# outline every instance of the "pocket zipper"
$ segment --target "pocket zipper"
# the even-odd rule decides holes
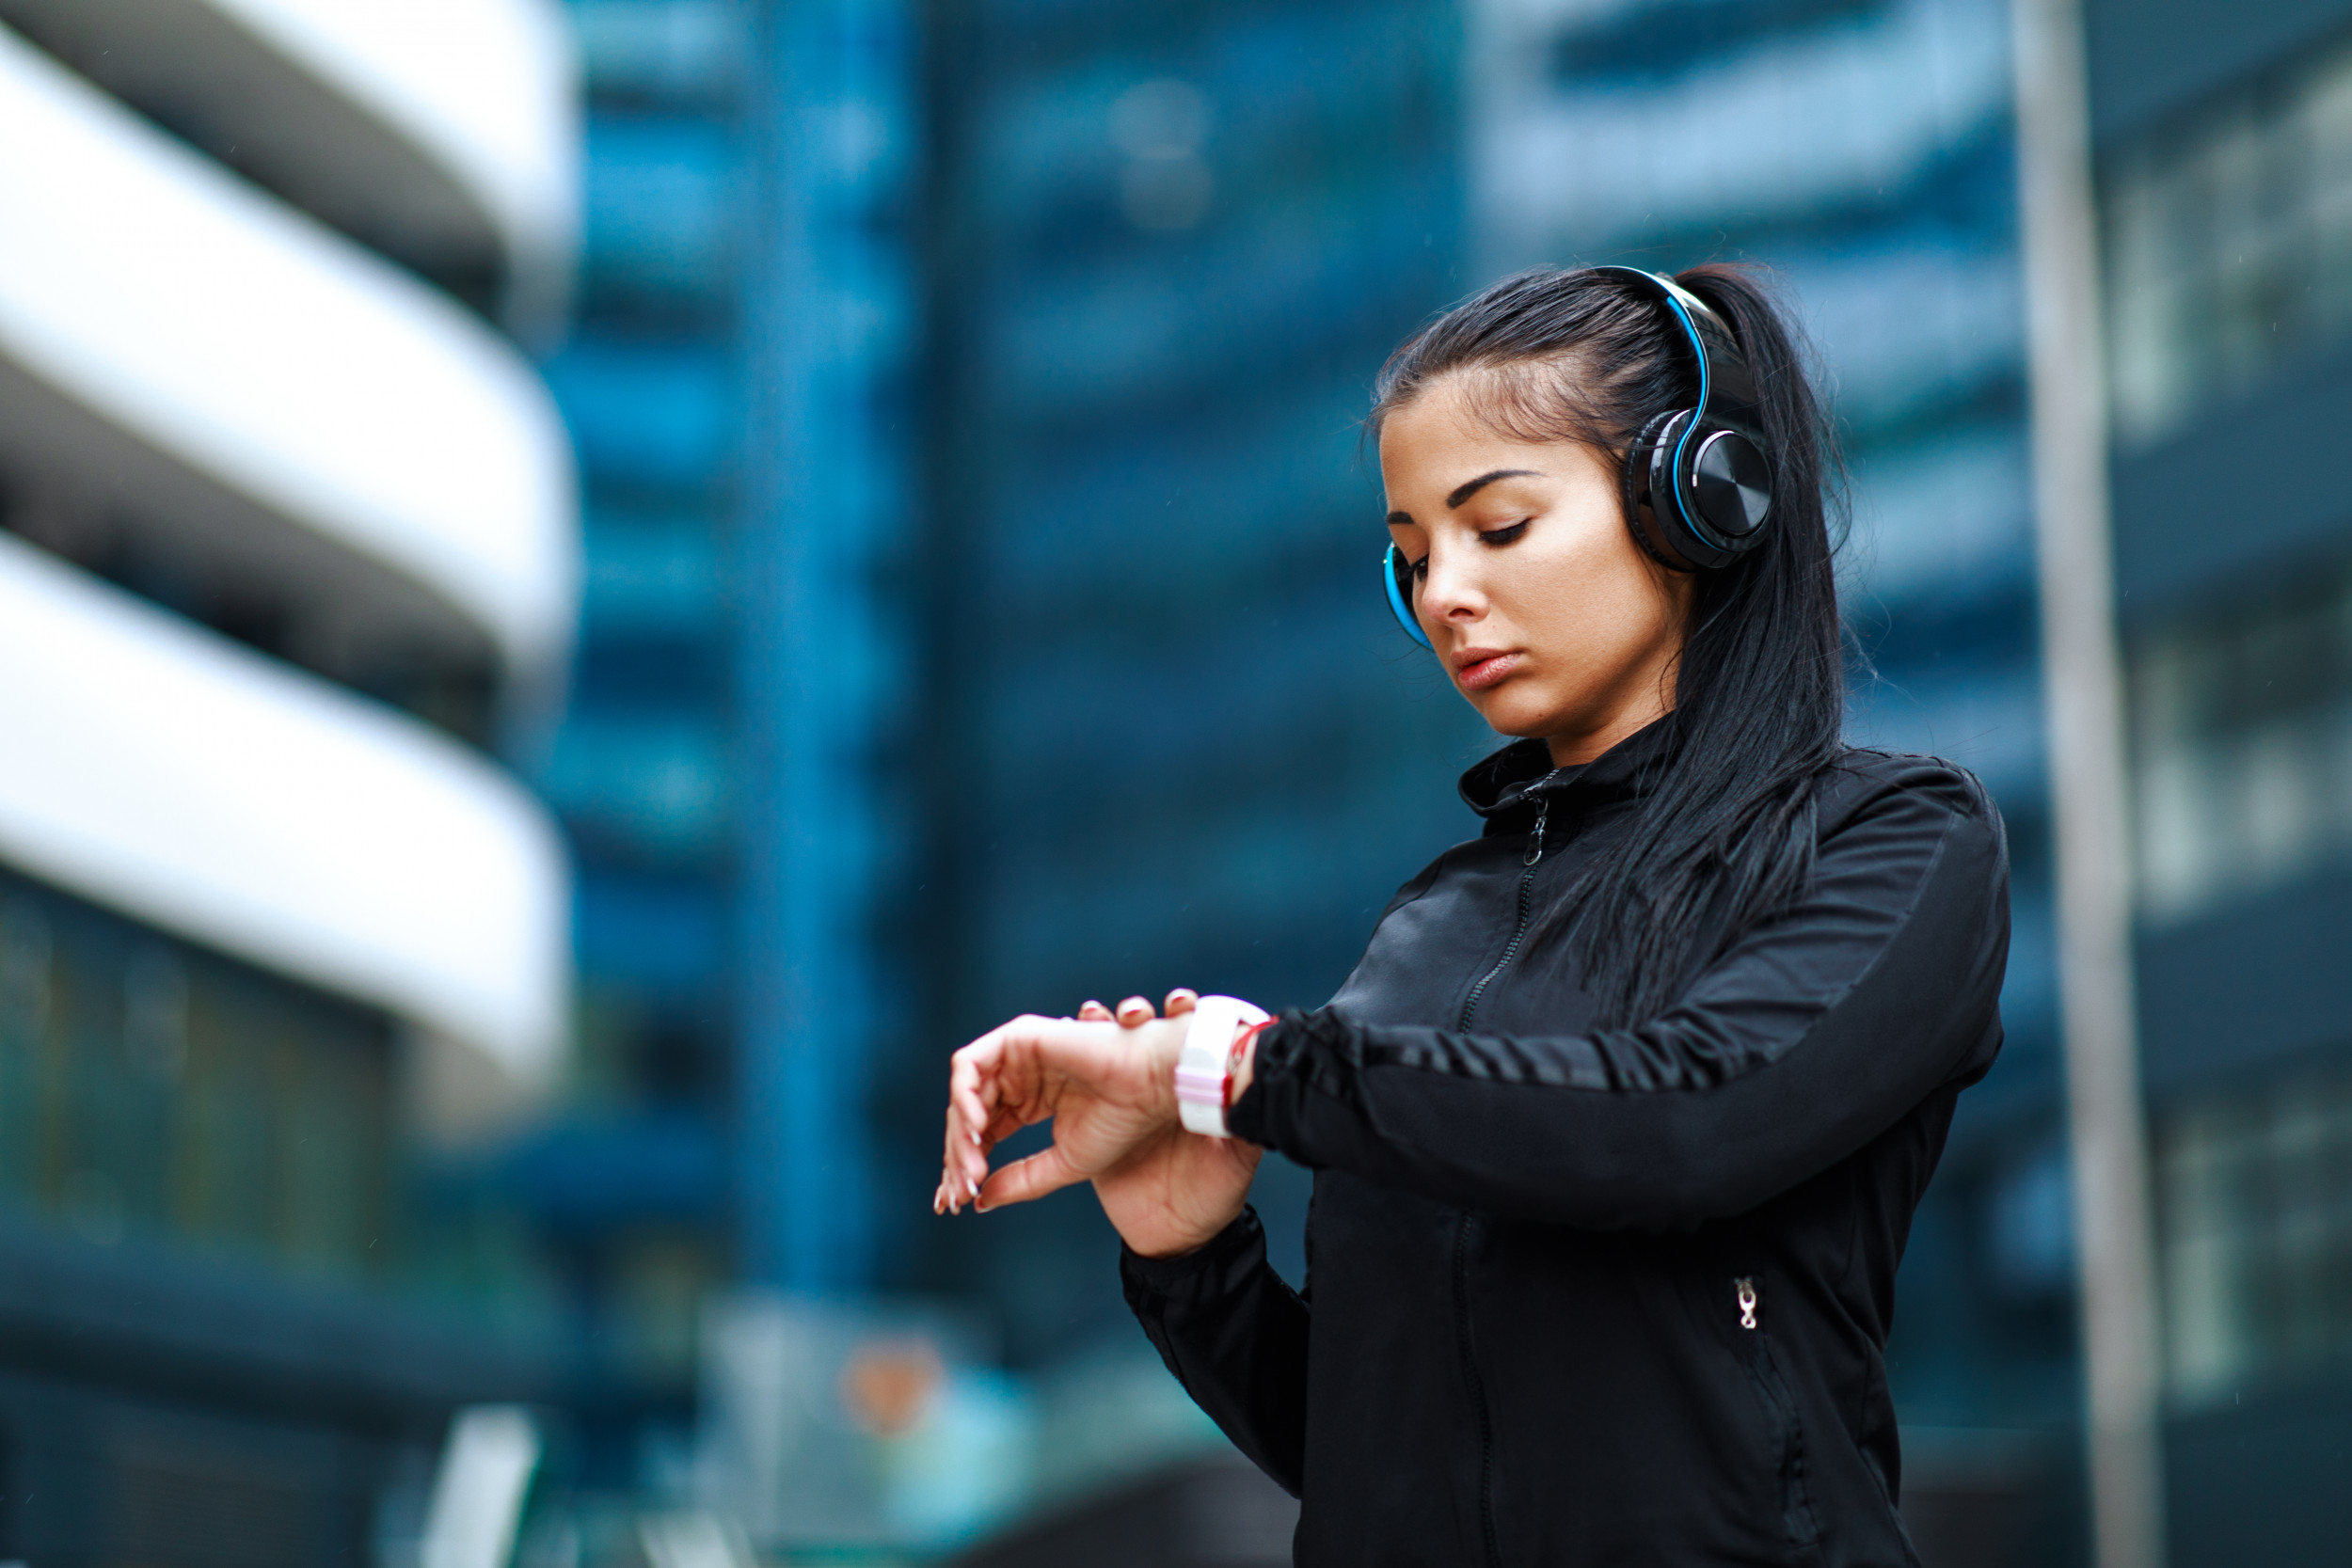
[[[1760,1300],[1752,1277],[1742,1276],[1734,1280],[1737,1304],[1740,1310],[1740,1327],[1752,1331],[1759,1327],[1756,1313]]]

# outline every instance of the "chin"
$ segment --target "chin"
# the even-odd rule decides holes
[[[1503,690],[1493,693],[1489,702],[1478,705],[1481,717],[1496,734],[1512,738],[1536,738],[1549,735],[1559,728],[1556,713],[1536,703],[1516,698],[1516,694]]]

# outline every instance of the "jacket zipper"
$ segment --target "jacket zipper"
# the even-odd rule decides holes
[[[1494,965],[1474,984],[1462,1007],[1458,1028],[1466,1032],[1470,1027],[1485,992],[1513,959],[1524,941],[1532,917],[1532,892],[1535,872],[1544,853],[1544,837],[1549,804],[1549,797],[1542,800],[1532,832],[1530,845],[1523,857],[1523,868],[1518,888],[1516,927],[1508,944]]]
[[[1457,1217],[1454,1254],[1454,1291],[1458,1351],[1478,1429],[1480,1447],[1480,1523],[1487,1568],[1503,1568],[1495,1513],[1493,1484],[1494,1454],[1490,1415],[1477,1364],[1469,1314],[1469,1255],[1479,1217],[1466,1210]],[[1516,927],[1507,946],[1491,969],[1475,983],[1463,1005],[1458,1028],[1468,1031],[1487,988],[1511,962],[1523,942],[1531,921],[1533,881],[1544,851],[1544,834],[1550,802],[1548,797],[1541,799],[1518,888]]]

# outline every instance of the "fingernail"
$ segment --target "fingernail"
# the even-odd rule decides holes
[[[967,1195],[977,1203],[979,1192],[979,1183],[967,1180],[966,1184]]]

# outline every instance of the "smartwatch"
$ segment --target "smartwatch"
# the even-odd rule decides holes
[[[1219,1138],[1229,1137],[1225,1114],[1232,1066],[1232,1049],[1245,1028],[1271,1021],[1267,1011],[1239,998],[1209,994],[1197,1001],[1175,1069],[1175,1086],[1181,1122],[1188,1132]]]

